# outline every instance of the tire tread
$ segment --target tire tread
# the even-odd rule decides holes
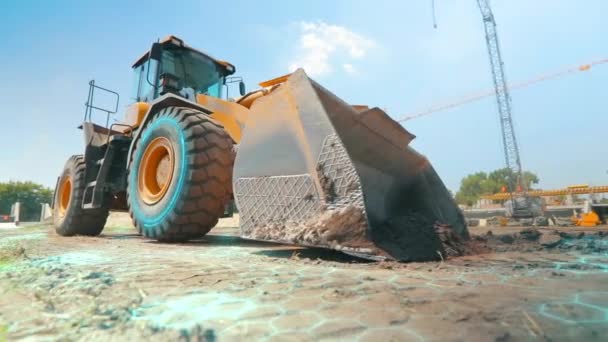
[[[72,187],[71,201],[67,210],[66,215],[62,220],[58,217],[58,208],[54,208],[54,223],[56,231],[59,235],[66,236],[80,235],[95,236],[99,235],[103,230],[109,214],[109,206],[105,205],[100,208],[92,209],[83,209],[81,205],[86,185],[85,175],[86,165],[83,155],[73,155],[68,160],[65,165],[62,177],[66,171],[72,170]],[[55,201],[56,204],[59,194],[57,190]]]
[[[166,219],[154,229],[148,230],[143,229],[142,224],[136,219],[130,205],[129,212],[134,224],[141,234],[162,241],[183,241],[201,237],[208,233],[217,223],[219,219],[223,214],[225,205],[232,195],[232,170],[234,159],[233,141],[221,125],[216,122],[206,114],[194,109],[179,107],[169,107],[156,114],[142,129],[145,130],[147,126],[162,116],[177,118],[186,138],[186,154],[188,169],[181,198]],[[136,154],[136,150],[141,148],[141,138],[134,142],[135,146],[132,156]],[[211,180],[219,182],[219,186],[208,187],[204,184]],[[130,187],[127,187],[127,201],[131,203]],[[206,152],[212,149],[218,149],[214,156]],[[203,198],[210,199],[203,203],[199,202]]]

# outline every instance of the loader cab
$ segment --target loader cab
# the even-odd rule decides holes
[[[173,35],[153,44],[149,52],[138,59],[133,66],[134,76],[134,82],[133,97],[136,102],[150,102],[160,96],[170,93],[177,95],[195,103],[197,94],[203,94],[222,99],[227,77],[235,72],[235,67],[227,62],[215,59],[204,53],[188,46],[180,39]]]

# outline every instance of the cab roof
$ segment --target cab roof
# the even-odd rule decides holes
[[[163,47],[171,45],[178,46],[184,48],[202,55],[210,59],[219,65],[224,67],[227,75],[231,75],[236,71],[235,66],[228,62],[223,60],[216,59],[205,53],[199,50],[193,48],[185,44],[183,40],[173,35],[169,35],[158,42],[163,45]],[[132,66],[132,69],[142,64],[147,60],[149,52],[146,52],[139,58],[136,61]]]

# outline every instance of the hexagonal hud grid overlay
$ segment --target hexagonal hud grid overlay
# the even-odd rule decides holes
[[[602,341],[608,332],[608,255],[602,253],[529,251],[496,253],[452,259],[444,262],[411,264],[364,262],[334,252],[242,240],[235,236],[236,228],[219,228],[202,240],[186,244],[160,244],[137,237],[128,230],[110,230],[96,238],[75,237],[67,240],[43,229],[9,234],[1,232],[0,246],[22,245],[28,258],[0,267],[0,322],[10,340],[23,338],[117,340],[133,339],[239,341],[306,341],[329,340],[367,341],[418,341],[559,340]],[[598,239],[596,246],[608,240]]]

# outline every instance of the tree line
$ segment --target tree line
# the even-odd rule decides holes
[[[500,192],[508,187],[510,177],[514,172],[508,168],[502,168],[489,173],[483,172],[479,172],[466,176],[461,180],[460,187],[455,196],[455,200],[459,204],[470,206],[477,202],[482,195],[487,195]],[[537,175],[528,171],[523,171],[523,182],[527,187],[527,189],[532,189],[533,185],[539,184],[539,179]]]
[[[7,182],[0,182],[0,215],[6,215],[10,214],[11,206],[16,202],[20,202],[20,221],[36,221],[39,219],[41,210],[41,203],[50,203],[53,195],[53,190],[42,185],[29,181],[22,182],[18,181],[11,181]]]

